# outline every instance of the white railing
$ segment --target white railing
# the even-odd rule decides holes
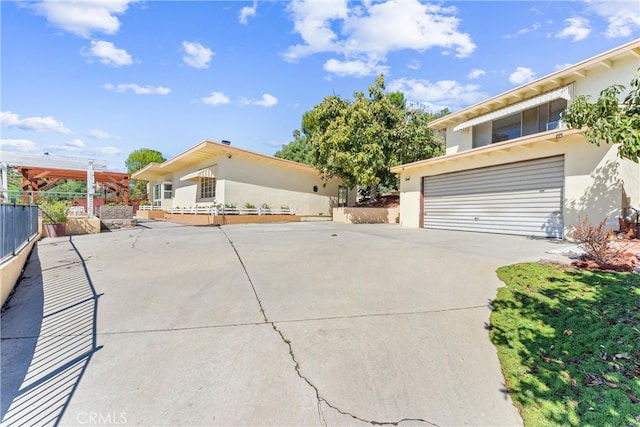
[[[159,206],[147,205],[140,205],[139,208],[139,210],[146,211],[160,211],[164,210],[163,207]]]
[[[203,206],[201,207],[182,207],[168,208],[165,212],[172,214],[198,214],[221,215],[296,215],[298,210],[294,209],[288,208],[283,209],[247,208],[241,208],[209,207]]]

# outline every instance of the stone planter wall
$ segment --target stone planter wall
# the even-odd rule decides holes
[[[137,221],[133,217],[133,206],[101,206],[98,211],[97,215],[100,219],[102,227],[109,230],[118,229],[125,227],[133,227],[137,225]]]

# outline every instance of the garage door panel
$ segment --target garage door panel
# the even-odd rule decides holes
[[[424,224],[426,228],[436,228],[553,237],[562,237],[562,208],[564,177],[564,158],[560,156],[555,157],[429,177],[424,178]]]
[[[432,196],[437,196],[444,195],[449,196],[459,194],[469,194],[490,192],[499,189],[503,192],[518,190],[540,190],[556,188],[562,183],[563,179],[562,175],[549,174],[540,177],[537,182],[532,182],[528,177],[488,177],[483,179],[469,178],[474,180],[473,185],[468,182],[447,182],[437,183],[437,190],[431,189],[427,189],[425,195]],[[503,179],[502,183],[496,181],[496,179]],[[508,180],[508,185],[504,185],[504,180]]]
[[[444,206],[469,204],[483,202],[489,204],[504,204],[508,202],[519,203],[536,203],[550,200],[559,202],[562,192],[558,189],[550,189],[552,190],[538,191],[514,192],[500,192],[478,193],[467,195],[458,195],[447,197],[441,196],[433,197],[429,197],[428,203],[431,205],[443,204]]]

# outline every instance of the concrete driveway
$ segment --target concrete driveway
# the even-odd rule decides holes
[[[2,424],[123,425],[353,425],[376,424],[411,425],[521,425],[521,419],[505,391],[496,352],[488,337],[489,304],[501,284],[494,274],[498,266],[525,260],[537,260],[564,244],[521,237],[400,228],[396,225],[346,225],[323,222],[212,227],[194,227],[155,222],[130,230],[41,241],[29,262],[23,279],[2,318]]]

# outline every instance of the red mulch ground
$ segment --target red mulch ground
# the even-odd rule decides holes
[[[571,264],[579,268],[604,270],[624,272],[633,271],[638,271],[640,268],[640,239],[623,239],[613,242],[613,249],[619,252],[614,256],[610,262],[604,263],[598,263],[592,260],[583,259],[575,261]]]

